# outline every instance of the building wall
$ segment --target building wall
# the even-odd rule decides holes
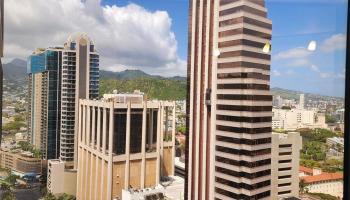
[[[77,187],[77,171],[75,170],[66,170],[65,167],[65,163],[58,160],[49,160],[48,163],[47,187],[48,191],[57,196],[64,194],[64,193],[72,195],[76,195]]]
[[[112,194],[113,196],[121,198],[122,190],[126,187],[124,186],[125,180],[125,162],[116,162],[114,163],[113,164],[113,176],[112,183],[113,181],[112,190],[113,191]]]
[[[43,80],[43,76],[42,72],[37,74],[33,74],[33,100],[32,98],[33,103],[32,104],[34,108],[31,109],[33,113],[32,115],[33,117],[34,122],[31,124],[33,124],[32,143],[35,147],[40,149],[43,150],[42,147],[42,143],[41,141],[43,132],[41,123],[45,123],[42,118],[42,114],[43,110],[42,105],[42,96],[45,94],[42,94]],[[42,151],[46,153],[46,150]]]
[[[261,199],[270,197],[271,126],[272,108],[272,97],[270,93],[270,52],[263,53],[263,46],[271,44],[271,35],[272,23],[267,17],[267,11],[263,1],[222,1],[192,0],[190,3],[188,77],[189,88],[187,98],[188,129],[188,147],[186,159],[186,183],[185,195],[187,199]],[[254,169],[250,166],[259,163],[259,167]]]
[[[174,167],[173,157],[174,159],[172,147],[164,147],[163,152],[163,159],[162,174],[165,176],[169,176],[174,174],[173,169],[174,171]]]
[[[79,126],[78,145],[78,168],[77,199],[109,199],[120,197],[123,189],[141,189],[151,187],[155,187],[159,183],[161,175],[161,165],[167,166],[167,175],[173,175],[173,165],[164,162],[173,163],[174,155],[173,148],[175,144],[175,119],[174,114],[175,102],[141,102],[137,104],[125,103],[116,103],[112,101],[95,101],[81,100],[79,111],[79,118],[78,122]],[[155,151],[146,151],[146,133],[149,127],[155,128],[157,132],[156,140]],[[159,141],[163,141],[162,129],[166,129],[168,127],[173,136],[166,143],[168,149],[164,150],[164,145]],[[133,122],[133,126],[142,126],[140,127],[131,127],[132,121],[131,116],[136,113],[141,114],[142,123]],[[135,146],[132,142],[141,142],[141,152],[131,153],[130,150]],[[147,113],[153,112],[154,110],[158,110],[156,120],[147,120]],[[138,134],[142,135],[141,141],[131,138],[131,133],[136,130],[140,131]],[[174,115],[166,117],[163,111],[164,107],[171,107]],[[164,119],[169,119],[172,123],[171,127],[162,123]],[[125,134],[125,138],[121,136]],[[153,133],[150,128],[150,133]]]
[[[343,181],[339,181],[341,180],[337,181],[331,181],[315,183],[310,185],[306,186],[306,191],[307,189],[309,193],[322,193],[331,195],[337,197],[342,198],[343,196]]]
[[[0,150],[0,164],[1,168],[10,169],[21,174],[32,172],[39,174],[41,174],[42,167],[42,163],[41,159],[36,158],[27,156],[21,155],[21,152],[9,151]]]
[[[289,197],[298,197],[299,193],[299,163],[300,151],[302,147],[302,138],[298,132],[291,132],[287,135],[275,133],[272,134],[272,152],[271,169],[272,173],[271,182],[271,199],[277,199]]]
[[[294,109],[290,110],[282,109],[278,109],[274,108],[273,111],[273,128],[281,128],[287,130],[295,130],[299,128],[327,128],[327,124],[325,122],[325,115],[320,113],[318,113],[312,110],[300,109]]]

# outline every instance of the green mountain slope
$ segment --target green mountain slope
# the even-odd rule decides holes
[[[186,97],[186,81],[161,78],[138,77],[140,78],[128,79],[121,79],[123,80],[117,79],[101,78],[100,83],[100,95],[107,93],[111,93],[114,90],[118,90],[118,92],[126,93],[127,92],[132,92],[135,90],[139,90],[145,93],[148,99],[171,100],[184,100]]]

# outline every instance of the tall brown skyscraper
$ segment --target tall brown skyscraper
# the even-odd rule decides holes
[[[269,83],[270,79],[270,46],[272,23],[267,17],[267,11],[263,0],[190,0],[189,23],[188,76],[187,114],[188,133],[186,155],[186,175],[185,195],[187,199],[195,200],[214,199],[269,199],[271,187],[271,132],[272,100]]]

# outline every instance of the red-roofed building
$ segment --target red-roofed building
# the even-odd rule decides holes
[[[306,190],[310,193],[322,193],[331,195],[337,197],[342,198],[343,196],[343,174],[341,173],[324,173],[319,169],[313,169],[305,167],[300,166],[299,171],[299,175],[300,179],[304,181],[306,185]]]
[[[313,174],[313,169],[302,166],[300,166],[299,169],[299,177],[310,176],[314,175]]]

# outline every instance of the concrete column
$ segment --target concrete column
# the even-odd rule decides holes
[[[154,109],[150,109],[149,122],[150,126],[149,127],[149,133],[150,133],[148,137],[149,137],[148,140],[149,142],[148,143],[151,147],[148,148],[151,148],[153,143],[153,113]]]
[[[106,152],[106,117],[107,119],[106,115],[107,116],[106,112],[106,108],[103,108],[103,118],[101,119],[103,119],[102,123],[103,121],[102,130],[102,153],[105,154]]]
[[[91,121],[90,120],[91,114],[91,110],[89,104],[87,107],[87,116],[86,131],[86,139],[85,143],[87,146],[91,146],[89,145],[90,143],[90,132],[91,134],[90,125]]]
[[[161,134],[161,129],[160,131],[161,123],[161,106],[159,103],[158,107],[157,118],[157,141],[156,148],[157,156],[156,173],[156,185],[160,184],[159,183],[160,175],[160,150]]]
[[[172,116],[172,141],[171,139],[172,145],[172,175],[176,174],[175,173],[175,147],[176,149],[175,142],[175,138],[176,122],[176,105],[174,101]]]
[[[100,153],[101,149],[101,144],[100,137],[101,131],[99,130],[101,130],[100,126],[101,128],[101,122],[100,124],[101,118],[101,111],[99,107],[97,107],[98,111],[97,120],[97,149]]]
[[[160,113],[160,169],[159,174],[160,172],[160,177],[162,176],[163,172],[163,168],[164,152],[164,134],[165,130],[164,121],[164,113],[165,115],[164,109],[165,107],[162,102],[161,104]]]
[[[91,109],[92,115],[92,121],[89,123],[92,123],[92,128],[91,133],[92,137],[91,140],[91,144],[92,148],[95,148],[95,139],[96,141],[95,137],[96,131],[95,132],[96,128],[96,117],[95,106],[92,106],[92,111]]]
[[[83,120],[81,116],[82,112],[82,107],[79,100],[79,113],[78,136],[74,142],[75,147],[74,151],[75,151],[74,155],[78,155],[76,157],[80,159],[82,158],[78,157],[82,155],[79,155],[78,156],[80,147],[79,146],[81,142],[82,126],[82,120]],[[77,173],[77,179],[80,184],[77,184],[77,198],[79,198],[78,195],[80,194],[81,178],[81,174],[79,173]],[[79,166],[79,161],[78,159],[74,159],[74,169],[76,169],[80,170],[78,168],[82,166]]]
[[[145,152],[146,134],[147,112],[147,103],[145,102],[143,102],[143,110],[142,127],[142,136],[141,153],[142,160],[141,165],[141,189],[143,189],[145,184],[145,159],[146,155]]]
[[[108,170],[107,183],[108,181],[107,194],[108,198],[112,198],[112,176],[113,158],[113,141],[114,123],[114,107],[113,102],[110,102],[109,111],[109,142],[108,147],[109,145],[108,164]]]
[[[104,187],[108,187],[103,184],[104,182],[104,171],[105,173],[104,167],[105,161],[102,157],[100,165],[101,167],[100,174],[101,172],[101,181],[100,194],[100,198],[101,200],[104,199],[103,196]]]
[[[103,170],[99,169],[99,159],[98,155],[96,155],[95,164],[96,162],[95,171],[95,178],[94,183],[95,181],[95,187],[93,188],[94,192],[95,195],[94,195],[93,199],[98,199],[97,193],[97,189],[100,184],[99,182],[98,184],[98,173],[102,173],[100,172]]]
[[[86,105],[83,105],[83,118],[82,125],[83,123],[82,127],[83,125],[82,130],[83,130],[82,133],[81,144],[85,144],[86,130],[86,113],[87,115]]]
[[[78,121],[77,133],[75,133],[74,148],[74,169],[77,169],[78,167],[78,157],[79,143],[81,142],[82,120],[82,111],[81,100],[79,100],[78,109],[78,113],[79,117],[75,120],[79,120]]]
[[[130,163],[130,126],[131,118],[130,120],[131,114],[131,104],[129,101],[127,104],[127,112],[126,129],[126,144],[125,149],[126,147],[125,153],[126,157],[125,174],[125,188],[123,189],[128,189],[129,187]]]

